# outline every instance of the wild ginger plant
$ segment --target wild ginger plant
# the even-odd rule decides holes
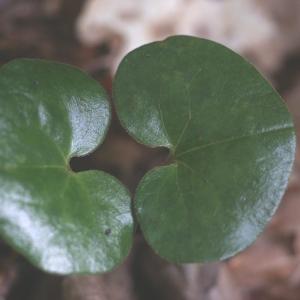
[[[107,132],[111,111],[108,97],[99,84],[77,68],[53,62],[23,59],[14,60],[0,69],[0,204],[0,231],[9,244],[44,271],[63,274],[106,272],[118,266],[129,252],[137,218],[146,239],[156,252],[168,260],[179,263],[206,262],[229,258],[249,246],[263,230],[275,212],[285,191],[292,167],[295,153],[295,134],[292,118],[281,98],[252,65],[231,50],[212,41],[186,36],[174,36],[165,40],[145,45],[129,53],[122,61],[116,73],[113,88],[114,101],[120,121],[129,134],[139,142],[152,147],[164,146],[170,149],[170,154],[164,165],[151,170],[142,179],[133,198],[122,184],[112,176],[99,171],[72,172],[69,163],[71,157],[87,155],[101,144]]]

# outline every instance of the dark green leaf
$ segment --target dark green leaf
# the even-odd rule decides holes
[[[110,118],[110,107],[108,97],[98,83],[76,68],[69,66],[37,60],[16,60],[3,67],[0,71],[0,138],[1,142],[0,155],[0,230],[9,243],[30,259],[35,264],[45,270],[57,273],[93,273],[107,271],[117,266],[126,256],[131,246],[133,223],[130,208],[130,196],[126,189],[115,179],[104,173],[96,171],[89,171],[75,174],[70,170],[69,161],[71,157],[89,153],[101,143],[106,133]]]
[[[156,251],[169,260],[182,263],[191,262],[201,262],[224,259],[234,255],[252,243],[271,219],[284,193],[292,168],[295,150],[295,137],[292,119],[286,107],[279,96],[255,68],[238,55],[221,45],[207,40],[184,36],[175,36],[161,42],[152,43],[141,47],[128,54],[121,63],[117,72],[114,85],[115,102],[121,122],[133,137],[142,143],[153,146],[165,146],[171,149],[166,166],[156,168],[147,174],[140,183],[135,201],[137,215],[146,238]]]

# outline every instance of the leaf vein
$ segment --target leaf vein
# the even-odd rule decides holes
[[[277,131],[289,129],[290,129],[294,128],[290,126],[288,127],[284,127],[266,131],[252,134],[241,136],[236,137],[219,141],[214,142],[201,146],[193,148],[175,155],[175,159],[176,158],[184,154],[197,150],[211,146],[215,145],[232,141],[240,139],[242,139],[255,136],[258,135],[265,134]]]

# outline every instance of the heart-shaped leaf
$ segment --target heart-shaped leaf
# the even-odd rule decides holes
[[[127,190],[114,178],[104,173],[96,171],[89,171],[75,174],[70,170],[69,161],[72,156],[84,155],[90,152],[100,144],[105,136],[110,119],[110,104],[107,96],[99,84],[81,71],[73,67],[40,60],[27,60],[23,59],[14,61],[4,66],[0,71],[0,139],[1,143],[0,154],[0,231],[7,241],[38,266],[47,271],[58,273],[92,273],[108,271],[120,264],[130,249],[133,231],[133,222],[130,207],[130,196]]]
[[[271,219],[284,193],[292,168],[295,150],[295,137],[292,119],[286,107],[280,97],[254,67],[238,55],[225,47],[212,41],[185,36],[175,36],[161,42],[152,43],[141,47],[128,54],[121,63],[117,72],[114,85],[114,97],[119,116],[124,126],[135,139],[147,145],[170,147],[170,155],[165,166],[156,168],[148,173],[142,180],[137,191],[135,202],[137,216],[146,238],[156,251],[165,258],[175,262],[203,262],[224,259],[234,255],[252,243]]]

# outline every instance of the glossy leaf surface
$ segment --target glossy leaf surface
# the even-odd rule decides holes
[[[295,137],[292,119],[286,107],[280,97],[254,67],[238,55],[225,47],[211,41],[185,36],[175,36],[161,42],[152,43],[141,47],[128,54],[121,63],[117,72],[114,85],[114,97],[119,116],[124,126],[134,138],[145,144],[153,146],[164,146],[170,148],[170,155],[166,166],[155,168],[143,178],[138,188],[135,200],[136,213],[146,238],[156,251],[165,258],[175,262],[203,262],[224,259],[234,255],[252,243],[271,219],[285,191],[293,163],[295,148]]]
[[[121,263],[130,249],[133,229],[133,223],[130,208],[130,196],[127,190],[114,178],[104,173],[96,171],[90,171],[74,174],[69,167],[70,157],[89,153],[101,143],[106,133],[110,118],[110,104],[107,96],[99,84],[81,71],[73,67],[39,60],[22,60],[12,61],[0,70],[0,192],[0,231],[7,241],[39,267],[47,271],[58,273],[92,273],[108,271]]]

